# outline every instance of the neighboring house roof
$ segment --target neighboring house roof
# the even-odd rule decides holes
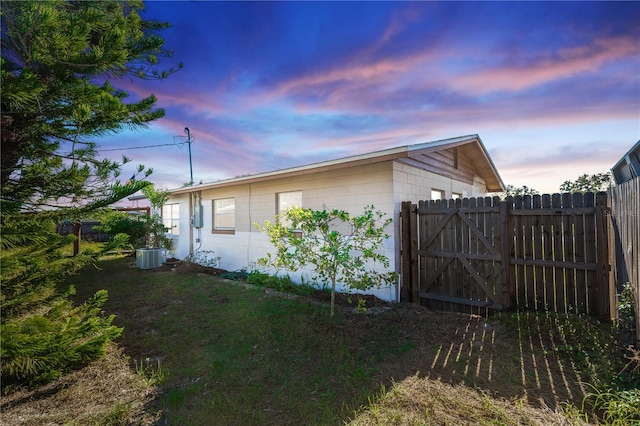
[[[640,176],[640,139],[614,166],[611,171],[617,184],[636,178]]]
[[[459,155],[472,159],[475,167],[476,174],[486,182],[487,192],[504,192],[504,185],[483,143],[478,135],[468,135],[459,137],[398,147],[311,164],[268,172],[222,180],[215,182],[179,188],[170,190],[171,194],[176,194],[221,187],[244,183],[252,183],[282,177],[298,176],[323,171],[396,160],[417,167],[433,170],[433,161],[427,158],[426,155],[433,152],[456,148]]]

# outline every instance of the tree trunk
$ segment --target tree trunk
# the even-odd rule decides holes
[[[73,227],[74,227],[73,231],[76,238],[76,239],[73,244],[73,256],[77,256],[78,255],[80,251],[81,241],[81,231],[82,227],[81,223],[74,223]]]
[[[332,279],[331,299],[330,308],[330,317],[332,317],[334,316],[335,308],[335,283],[336,281],[334,276]]]

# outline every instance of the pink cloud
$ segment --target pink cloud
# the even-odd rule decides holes
[[[594,72],[607,63],[632,57],[637,58],[640,53],[640,43],[635,39],[626,37],[596,39],[592,44],[562,49],[553,57],[547,55],[525,66],[493,68],[483,71],[481,70],[463,74],[452,80],[451,87],[475,94],[481,94],[499,91],[518,91],[545,83],[579,74]]]
[[[422,16],[423,8],[415,7],[413,4],[408,7],[394,12],[391,18],[389,25],[385,30],[379,40],[374,46],[379,47],[385,45],[393,39],[396,35],[401,33],[410,24],[419,20]]]
[[[381,87],[391,87],[403,81],[405,76],[409,76],[424,63],[437,61],[437,53],[429,48],[411,52],[403,55],[398,54],[393,57],[380,53],[383,48],[388,47],[395,37],[403,31],[410,24],[420,19],[422,9],[410,6],[393,14],[388,25],[379,38],[352,55],[352,59],[334,66],[322,67],[311,72],[290,79],[261,94],[254,94],[245,106],[253,107],[270,103],[277,99],[296,97],[306,98],[312,95],[321,97],[325,106],[329,107],[339,105],[346,99],[352,98],[354,92],[362,92],[366,90],[376,90]],[[305,109],[304,101],[296,100],[296,108]]]

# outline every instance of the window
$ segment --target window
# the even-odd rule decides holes
[[[285,192],[277,194],[277,209],[276,213],[279,215],[285,211],[293,207],[302,207],[302,191],[295,191],[291,192]],[[283,222],[283,225],[287,226],[291,223]]]
[[[452,195],[452,199],[460,199],[462,198],[462,194],[461,193],[457,193],[453,192]]]
[[[167,232],[174,235],[179,235],[179,204],[167,204],[162,206],[162,216],[163,224],[168,230]]]
[[[438,200],[445,199],[445,191],[437,189],[431,189],[431,200]]]
[[[235,198],[227,198],[223,199],[213,200],[213,231],[235,231]]]

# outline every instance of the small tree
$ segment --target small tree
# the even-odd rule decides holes
[[[383,230],[393,219],[382,219],[386,215],[369,205],[361,216],[353,216],[343,210],[317,210],[298,208],[292,208],[282,213],[276,223],[266,221],[264,227],[256,223],[257,228],[267,234],[271,243],[275,246],[276,252],[258,260],[259,265],[286,269],[294,271],[307,265],[313,265],[316,276],[314,280],[320,279],[325,284],[331,283],[331,317],[335,314],[335,283],[340,282],[351,289],[364,290],[396,281],[398,275],[394,272],[379,272],[371,268],[372,264],[377,262],[387,269],[390,264],[387,257],[377,252],[381,247],[383,240],[389,236]]]
[[[146,219],[147,239],[148,237],[147,246],[157,248],[163,247],[169,249],[171,246],[171,240],[165,236],[167,229],[164,225],[161,214],[162,207],[168,199],[168,192],[165,190],[156,190],[152,185],[144,188],[143,192],[148,198],[152,207],[150,214]]]
[[[598,173],[591,175],[584,174],[580,176],[574,181],[565,181],[560,187],[560,191],[573,193],[576,192],[594,192],[603,191],[612,186],[612,175],[608,172],[603,173]]]

